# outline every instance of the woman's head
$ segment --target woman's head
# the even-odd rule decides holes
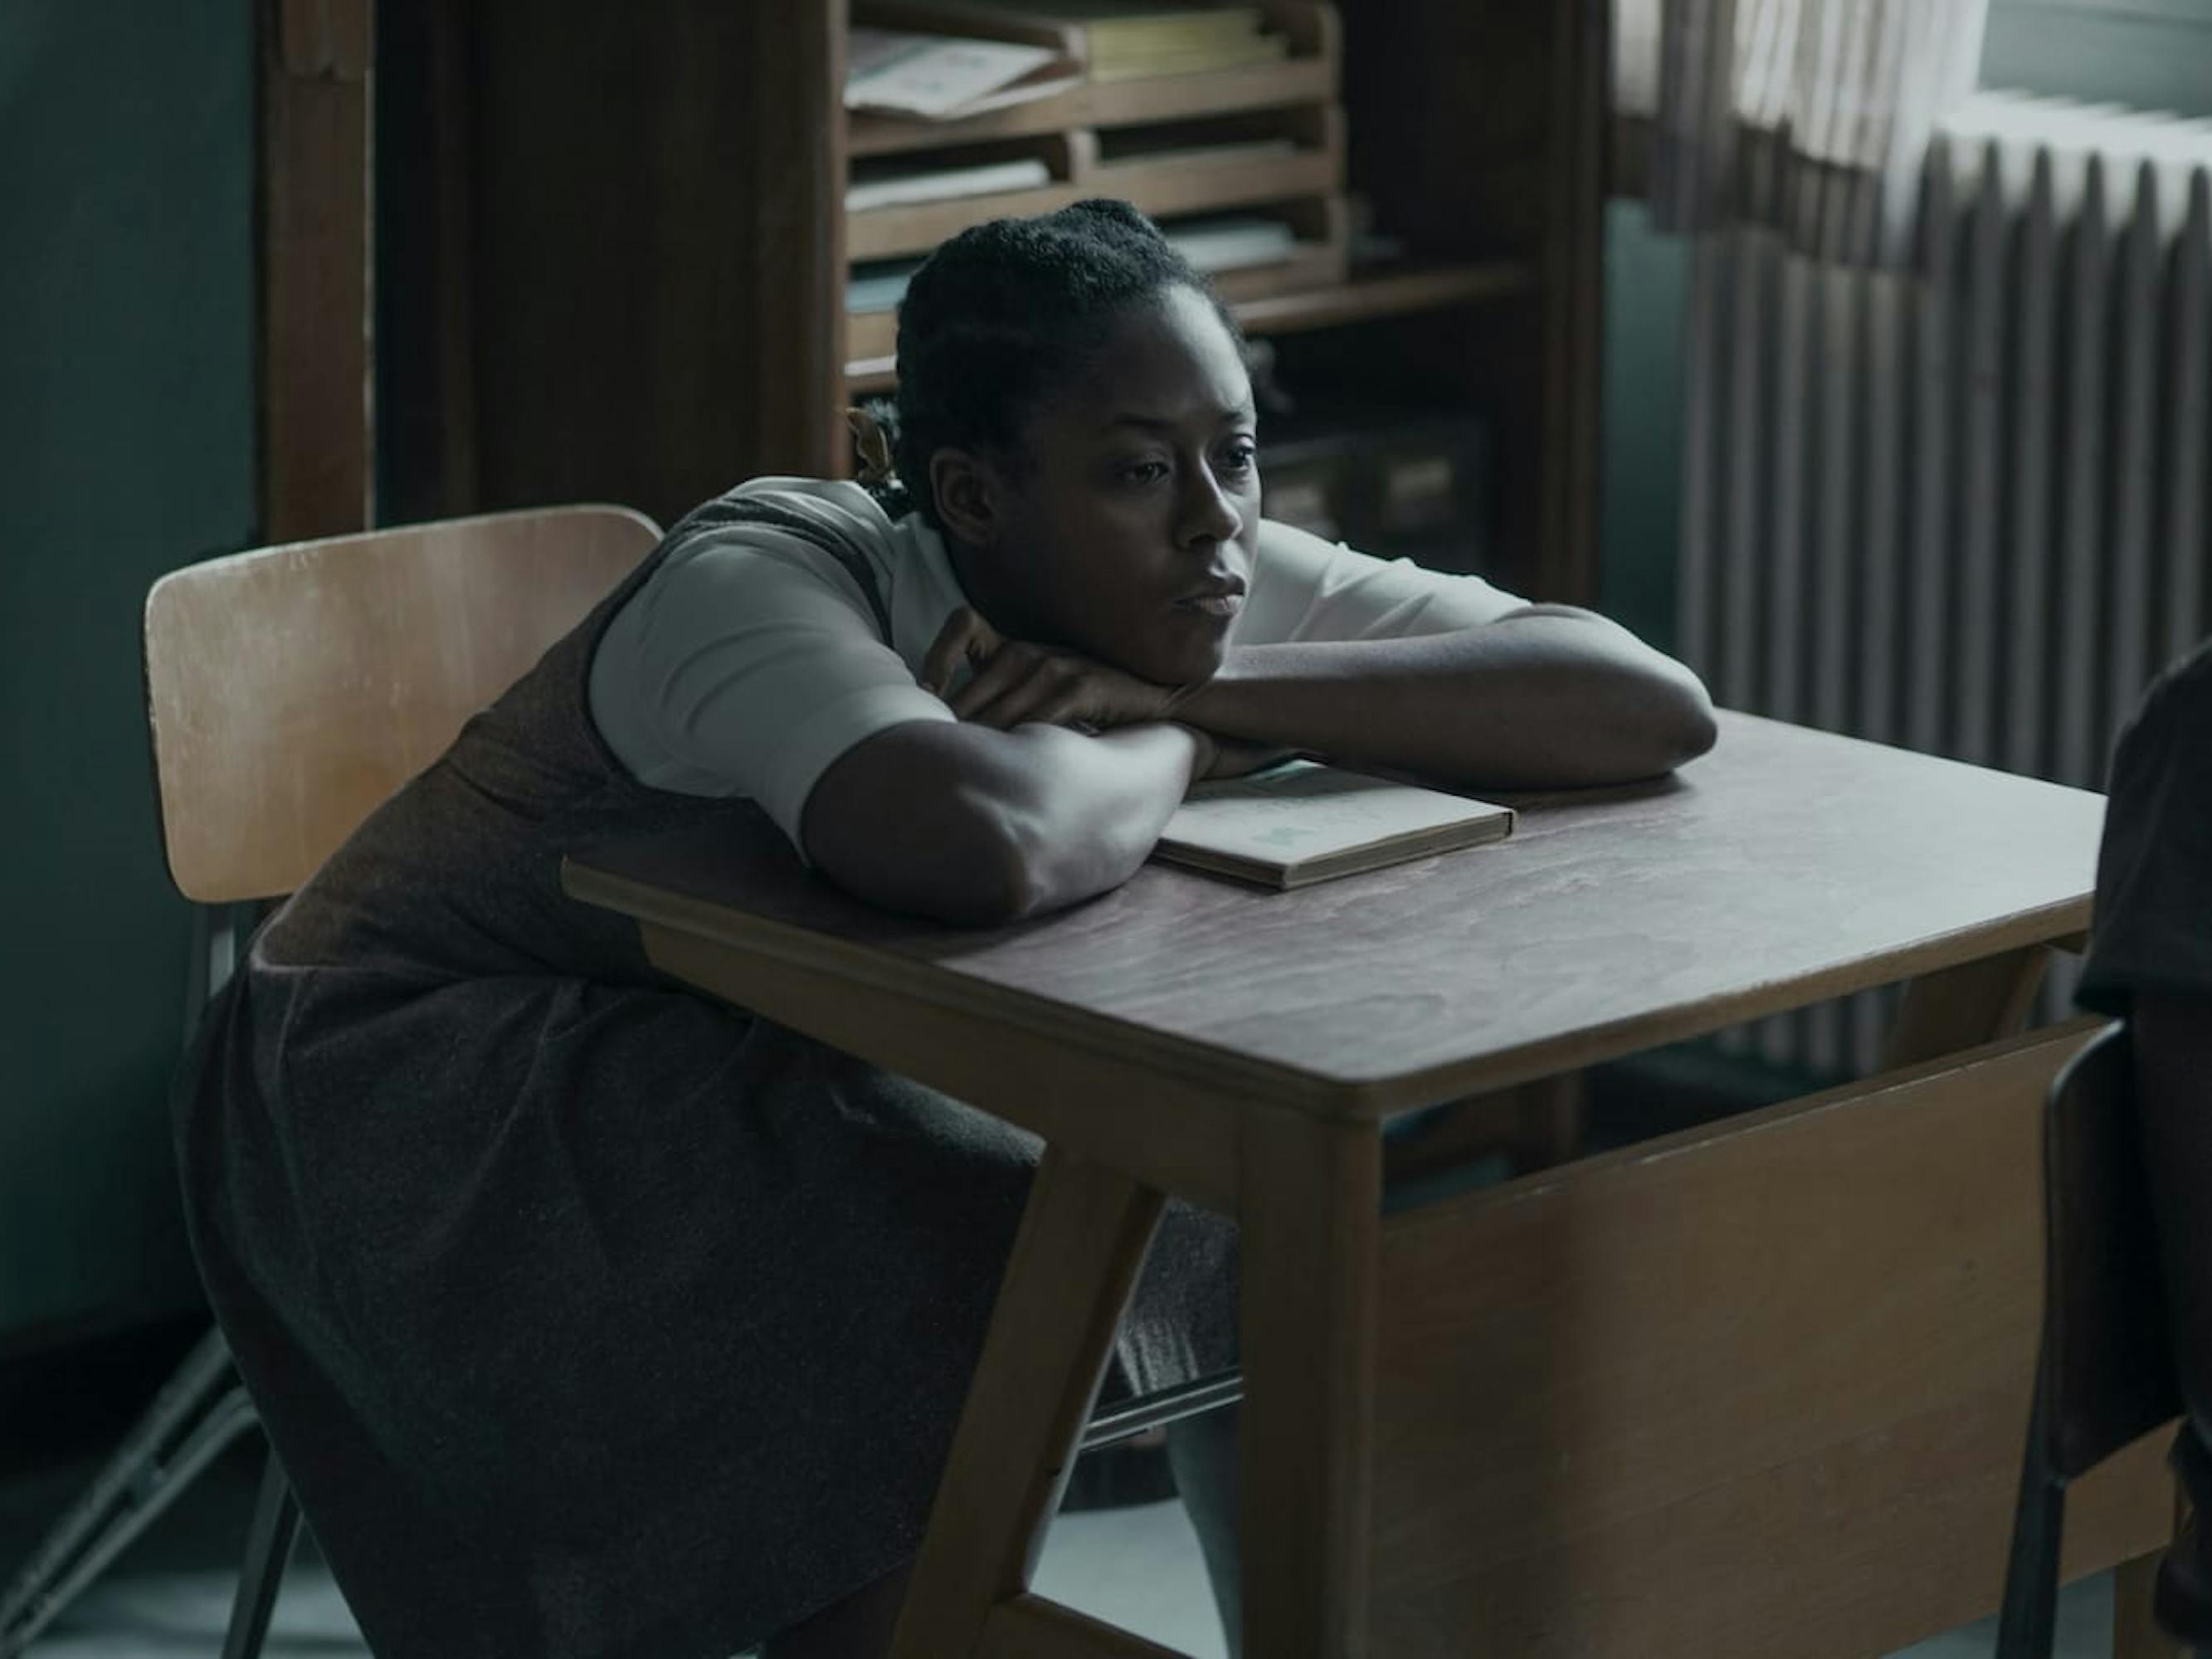
[[[1040,218],[982,224],[945,243],[914,277],[899,316],[896,469],[912,501],[945,534],[969,596],[1004,631],[1084,651],[1167,684],[1201,679],[1218,668],[1237,597],[1248,587],[1260,515],[1254,408],[1237,333],[1208,287],[1150,221],[1122,202],[1088,201]]]

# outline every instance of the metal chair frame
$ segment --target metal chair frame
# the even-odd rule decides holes
[[[2131,1051],[2127,1027],[2116,1024],[2097,1035],[2052,1081],[2045,1112],[2044,1157],[2046,1207],[2046,1303],[1996,1649],[1996,1659],[2049,1659],[2052,1651],[2068,1484],[2122,1448],[2175,1417],[2182,1405],[2166,1333],[2162,1290],[2141,1274],[2142,1261],[2156,1254],[2144,1231],[2149,1225],[2139,1129],[2133,1107]],[[2069,1196],[2094,1200],[2103,1219],[2124,1224],[2086,1228],[2090,1237],[2073,1237],[2065,1220]],[[2079,1375],[2069,1374],[2068,1357],[2087,1350],[2099,1357]]]
[[[15,1659],[52,1623],[230,1447],[259,1425],[221,1332],[211,1329],[191,1349],[105,1465],[41,1541],[0,1600],[0,1659]],[[267,1459],[224,1644],[223,1659],[257,1659],[301,1523],[297,1504],[272,1447]],[[194,942],[187,976],[185,1037],[189,1043],[208,1005],[228,982],[243,943],[266,907],[240,903],[194,907]]]

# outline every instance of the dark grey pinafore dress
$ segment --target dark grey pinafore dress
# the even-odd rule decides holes
[[[179,1082],[176,1127],[193,1246],[221,1323],[338,1582],[378,1654],[724,1659],[900,1565],[915,1552],[1038,1155],[1034,1140],[939,1094],[671,984],[647,965],[627,921],[567,899],[556,883],[561,855],[597,840],[712,820],[766,822],[750,805],[662,793],[630,778],[588,717],[587,667],[606,623],[677,541],[763,512],[726,496],[684,520],[651,558],[357,833],[264,927],[203,1030]],[[1165,1386],[1234,1363],[1233,1231],[1218,1219],[1172,1205],[1120,1340],[1109,1394]]]

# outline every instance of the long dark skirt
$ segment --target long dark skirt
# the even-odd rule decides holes
[[[895,1569],[915,1550],[1039,1152],[1035,1139],[935,1092],[685,992],[549,975],[442,980],[365,969],[286,966],[262,939],[209,1024],[179,1103],[179,1146],[195,1246],[223,1326],[337,1580],[379,1654],[725,1658]],[[1233,1363],[1234,1233],[1223,1221],[1171,1206],[1107,1379],[1109,1395],[1167,1385]]]

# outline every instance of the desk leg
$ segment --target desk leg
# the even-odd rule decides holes
[[[2010,1035],[2023,1025],[2048,963],[2048,948],[2037,945],[1952,967],[1911,980],[1887,1038],[1883,1061],[1884,1071],[1916,1065]]]
[[[1246,1385],[1242,1415],[1243,1589],[1246,1653],[1270,1659],[1363,1659],[1367,1653],[1372,1433],[1380,1224],[1380,1134],[1374,1126],[1336,1125],[1285,1114],[1256,1115],[1245,1124],[1240,1183],[1241,1355]]]
[[[1025,1590],[1111,1351],[1112,1340],[1162,1212],[1164,1196],[1110,1168],[1048,1146],[1030,1193],[945,1470],[892,1644],[891,1659],[950,1659],[975,1652],[994,1606]]]

